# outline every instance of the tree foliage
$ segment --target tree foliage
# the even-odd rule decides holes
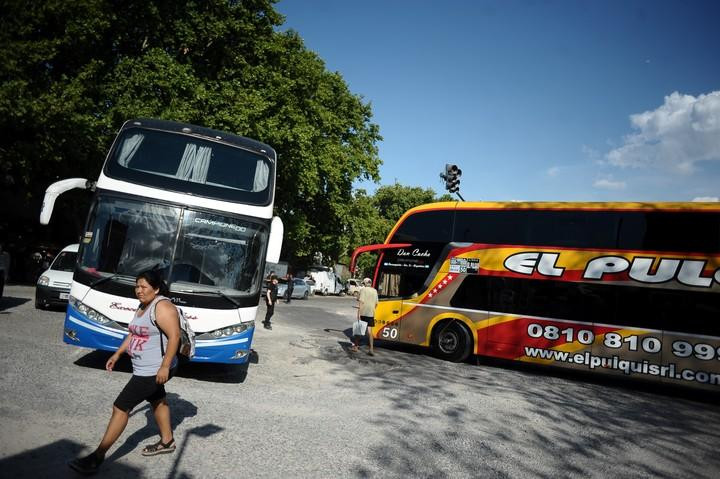
[[[377,142],[381,139],[378,126],[371,122],[371,106],[349,90],[340,74],[327,71],[322,59],[307,49],[295,31],[279,32],[283,19],[273,8],[273,0],[144,1],[80,0],[0,1],[0,184],[4,205],[9,200],[37,206],[46,186],[55,180],[73,176],[96,177],[116,130],[129,118],[148,117],[187,122],[236,133],[268,143],[279,152],[276,211],[287,227],[283,255],[291,260],[310,257],[317,250],[334,259],[346,251],[349,242],[339,232],[346,228],[352,203],[352,183],[359,179],[379,180]],[[73,213],[84,217],[86,209]]]

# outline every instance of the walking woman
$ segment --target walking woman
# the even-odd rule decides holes
[[[141,453],[147,456],[173,452],[175,448],[170,418],[170,410],[165,398],[166,394],[164,385],[174,374],[177,362],[176,355],[180,340],[180,328],[177,310],[167,297],[168,291],[167,286],[157,271],[145,271],[136,277],[135,293],[140,305],[129,325],[130,332],[118,349],[106,363],[106,370],[112,371],[116,363],[126,351],[132,357],[133,375],[113,404],[112,413],[107,429],[97,449],[88,456],[70,461],[69,466],[79,472],[86,474],[96,473],[106,453],[120,436],[126,427],[131,410],[144,400],[150,402],[160,433],[160,442],[146,446]]]

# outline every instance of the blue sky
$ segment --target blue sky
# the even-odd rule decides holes
[[[439,175],[447,162],[462,168],[461,193],[466,200],[651,201],[683,201],[720,196],[720,1],[447,0],[443,1],[403,0],[281,0],[275,8],[287,18],[281,29],[295,29],[308,47],[324,60],[329,71],[339,71],[353,92],[372,104],[373,113],[384,140],[378,145],[382,162],[380,183],[430,187],[440,194],[444,187]],[[373,191],[378,185],[364,183],[356,185]]]

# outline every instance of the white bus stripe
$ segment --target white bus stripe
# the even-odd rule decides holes
[[[210,347],[217,346],[222,346],[226,345],[239,344],[248,342],[249,338],[239,338],[241,339],[224,341],[220,340],[196,340],[196,348]]]
[[[78,325],[94,331],[120,339],[124,339],[125,335],[112,331],[108,329],[85,322],[77,319],[72,316],[68,316],[68,320]]]

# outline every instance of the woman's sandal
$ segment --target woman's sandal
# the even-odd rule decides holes
[[[152,456],[160,454],[168,453],[172,453],[176,448],[175,442],[173,437],[168,443],[163,443],[161,440],[154,444],[149,445],[143,448],[142,453],[143,456]]]

